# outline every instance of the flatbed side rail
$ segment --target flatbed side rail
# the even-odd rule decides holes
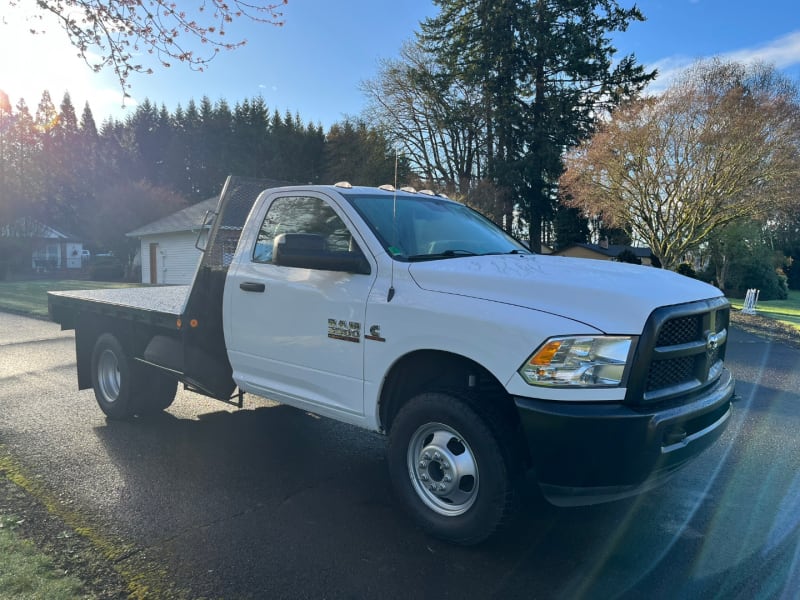
[[[163,328],[175,331],[177,329],[176,320],[179,315],[177,313],[133,307],[120,303],[109,302],[88,298],[66,295],[60,292],[48,292],[48,310],[51,320],[59,324],[62,330],[68,330],[75,329],[78,319],[78,315],[87,313],[118,320],[131,321],[135,323],[146,324],[158,328]]]

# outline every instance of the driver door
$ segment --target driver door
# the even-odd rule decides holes
[[[325,195],[308,192],[294,195],[277,194],[267,202],[257,237],[250,239],[251,248],[246,261],[244,256],[231,268],[225,290],[226,340],[236,381],[242,389],[289,404],[343,417],[342,412],[357,417],[364,414],[364,358],[363,329],[368,295],[375,279],[375,265],[369,256],[370,274],[362,274],[278,265],[273,262],[273,243],[280,234],[310,234],[321,237],[327,252],[361,253],[362,242],[356,237],[343,212]]]

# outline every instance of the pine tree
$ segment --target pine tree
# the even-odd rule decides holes
[[[539,248],[542,220],[551,218],[556,196],[555,188],[562,169],[562,153],[590,133],[598,116],[625,99],[639,92],[653,76],[637,64],[633,56],[625,57],[614,66],[615,48],[610,44],[609,33],[626,29],[630,22],[644,19],[638,8],[622,9],[615,0],[434,0],[440,8],[440,15],[423,22],[420,39],[425,48],[437,58],[451,78],[482,89],[482,100],[486,123],[486,150],[488,174],[503,195],[507,212],[515,201],[521,201],[530,227],[531,248]]]
[[[395,182],[395,155],[389,142],[380,132],[367,126],[363,121],[353,121],[348,119],[341,123],[334,124],[329,130],[325,147],[323,179],[331,183],[343,180],[359,185],[380,185]],[[398,166],[398,181],[400,185],[407,183],[410,173],[406,161],[399,161]]]

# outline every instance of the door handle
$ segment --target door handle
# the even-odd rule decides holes
[[[249,282],[242,282],[239,286],[241,290],[248,292],[256,292],[263,293],[265,290],[265,283]]]

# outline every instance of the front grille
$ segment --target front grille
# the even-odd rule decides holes
[[[672,359],[653,361],[650,366],[647,378],[646,391],[649,392],[688,382],[693,379],[696,369],[696,357],[689,356]]]
[[[702,319],[701,315],[691,315],[689,316],[676,318],[666,322],[659,332],[657,346],[668,346],[688,343],[697,339],[701,331],[700,327],[702,323]]]
[[[650,404],[679,398],[713,384],[722,371],[720,362],[724,359],[729,319],[729,305],[724,298],[656,309],[649,319],[638,346],[633,370],[629,380],[626,401],[630,404]]]

